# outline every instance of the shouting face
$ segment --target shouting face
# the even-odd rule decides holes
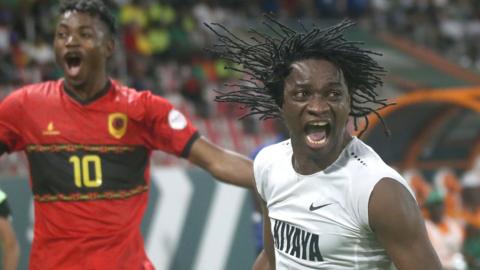
[[[112,55],[114,47],[114,43],[106,26],[97,16],[92,16],[87,13],[72,11],[68,11],[61,15],[55,34],[54,45],[55,53],[57,64],[61,67],[64,72],[66,84],[76,90],[81,90],[87,87],[94,87],[99,83],[103,83],[106,77],[106,67],[107,59]]]
[[[350,98],[345,79],[341,71],[330,61],[316,59],[308,59],[294,62],[291,67],[291,72],[285,80],[283,105],[282,112],[285,122],[289,129],[294,153],[294,166],[305,173],[312,173],[323,169],[334,161],[351,138],[346,129],[350,108]]]

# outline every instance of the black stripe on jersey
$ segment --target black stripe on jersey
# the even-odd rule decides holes
[[[200,134],[197,132],[195,132],[188,141],[185,146],[180,156],[180,157],[184,158],[188,158],[188,157],[190,153],[191,148],[194,142],[199,138],[200,138]]]
[[[67,200],[110,199],[126,198],[142,192],[148,189],[145,173],[149,160],[149,151],[143,146],[109,146],[55,145],[28,145],[27,150],[27,156],[29,161],[33,193],[36,199],[43,198],[42,201]]]

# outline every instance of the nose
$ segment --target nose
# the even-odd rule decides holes
[[[67,46],[74,46],[78,44],[78,40],[74,34],[70,34],[66,39],[65,44]]]
[[[328,104],[322,97],[315,95],[311,97],[307,105],[307,109],[308,113],[315,115],[320,115],[328,111],[330,108]]]

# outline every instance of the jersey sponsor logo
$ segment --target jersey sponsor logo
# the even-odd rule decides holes
[[[171,128],[175,130],[180,130],[185,128],[187,124],[187,121],[184,115],[179,111],[175,109],[173,109],[169,112],[168,117],[168,121]]]
[[[273,231],[273,235],[275,248],[285,253],[300,259],[315,262],[323,261],[323,258],[320,252],[319,243],[319,235],[306,231],[281,220],[275,220]]]
[[[118,139],[122,138],[125,134],[127,129],[128,119],[127,115],[123,114],[125,113],[120,113],[116,112],[118,113],[113,113],[109,114],[108,119],[108,128],[109,132],[114,138]]]
[[[46,130],[45,130],[41,133],[44,135],[50,136],[55,135],[59,135],[60,133],[60,131],[56,130],[54,125],[53,121],[52,121],[48,123]]]
[[[312,203],[309,208],[310,211],[314,211],[322,208],[329,205],[334,204],[332,203],[328,203],[316,206],[315,207],[313,203]]]

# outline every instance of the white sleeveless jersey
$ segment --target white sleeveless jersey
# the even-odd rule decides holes
[[[392,264],[384,249],[376,239],[369,225],[368,216],[368,203],[373,187],[384,177],[395,179],[402,184],[411,192],[406,182],[397,172],[387,165],[383,161],[371,148],[358,139],[354,137],[334,163],[324,170],[311,175],[302,175],[295,172],[292,166],[292,148],[289,140],[264,148],[257,156],[254,162],[254,171],[257,190],[267,205],[275,248],[276,270],[293,269],[390,269]]]

